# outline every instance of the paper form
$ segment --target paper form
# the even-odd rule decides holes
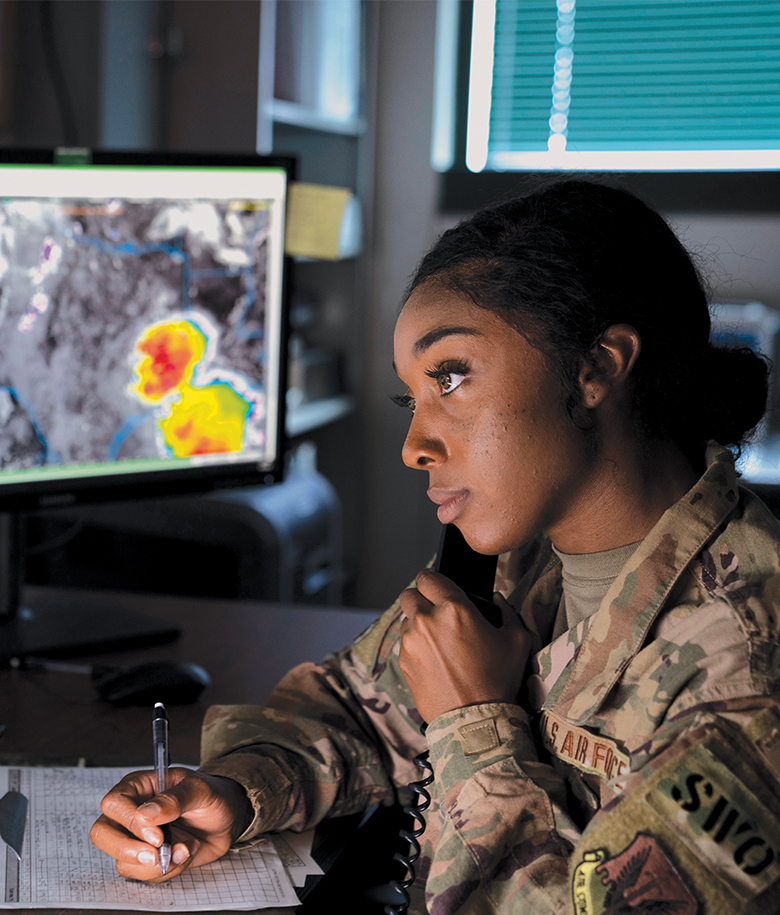
[[[313,829],[299,834],[289,831],[269,836],[265,841],[273,843],[289,876],[296,887],[304,887],[306,875],[322,875],[324,872],[311,855],[314,833]]]
[[[257,848],[231,852],[213,864],[191,869],[165,883],[153,884],[125,879],[116,873],[114,860],[90,844],[88,833],[100,812],[100,799],[130,770],[123,768],[81,768],[61,769],[0,767],[0,797],[8,790],[19,790],[29,801],[21,860],[4,843],[0,845],[0,909],[47,907],[179,911],[215,909],[235,910],[290,906],[300,903],[274,844],[267,842]]]

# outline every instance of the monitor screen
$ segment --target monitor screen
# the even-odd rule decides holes
[[[0,163],[0,510],[65,504],[82,499],[113,498],[272,481],[280,477],[284,407],[284,216],[291,161],[280,158],[96,153],[89,157],[6,153]]]

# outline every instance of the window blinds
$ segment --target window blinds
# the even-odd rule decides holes
[[[571,166],[592,169],[780,168],[780,0],[474,0],[467,163],[472,170]]]

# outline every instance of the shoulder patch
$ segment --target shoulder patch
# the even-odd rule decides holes
[[[697,915],[700,906],[685,881],[665,852],[661,844],[654,836],[639,832],[628,847],[611,858],[603,848],[585,852],[579,865],[575,868],[572,883],[574,915],[615,915],[619,913],[650,912],[680,915]]]
[[[705,744],[699,744],[684,754],[668,777],[661,779],[647,797],[648,802],[666,821],[690,850],[710,864],[710,868],[748,898],[754,897],[780,877],[780,861],[777,846],[780,835],[780,821],[747,785],[734,760],[721,761]]]
[[[624,912],[638,915],[639,909],[626,903],[608,905],[596,878],[619,875],[618,865],[596,870],[631,850],[622,863],[638,867],[641,861],[634,855],[656,842],[699,907],[690,911],[766,915],[777,910],[768,901],[776,899],[780,880],[780,781],[756,746],[757,739],[773,732],[764,716],[752,734],[728,720],[708,716],[680,735],[676,741],[648,765],[628,776],[624,792],[589,823],[572,859],[572,887],[577,915],[602,912],[617,915]],[[657,905],[640,907],[642,911],[677,912],[669,899]],[[648,862],[655,859],[656,851],[648,852]],[[637,875],[637,892],[643,883]],[[589,867],[597,876],[588,876]],[[632,843],[644,836],[638,846]]]

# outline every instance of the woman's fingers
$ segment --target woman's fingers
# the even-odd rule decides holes
[[[172,848],[172,862],[167,872],[163,875],[155,852],[153,863],[147,863],[149,859],[134,861],[116,860],[116,870],[123,877],[151,882],[162,882],[180,874],[190,867],[205,863],[214,859],[213,855],[201,856],[202,845],[195,837],[189,836],[186,844],[174,841]]]
[[[245,829],[251,819],[252,808],[242,787],[230,779],[205,775],[182,768],[169,769],[170,788],[157,795],[155,773],[150,771],[134,772],[124,778],[106,795],[101,804],[102,814],[93,826],[90,835],[93,844],[116,859],[119,874],[137,879],[157,881],[174,876],[188,867],[210,862],[224,854],[233,842]],[[162,827],[171,823],[172,847],[172,866],[164,877],[160,869],[158,850],[163,841]]]
[[[137,879],[162,878],[159,862],[159,854],[157,843],[150,843],[137,839],[121,826],[102,814],[91,828],[90,839],[95,846],[116,859],[118,871],[126,876],[131,872],[145,875]],[[172,853],[173,864],[189,866],[197,856],[201,848],[201,843],[198,838],[174,827],[172,831],[173,842]],[[177,871],[170,869],[166,876],[171,876],[185,868],[180,866]]]
[[[143,817],[138,817],[140,806],[156,795],[155,773],[151,771],[140,771],[127,774],[101,801],[101,810],[105,818],[120,825],[129,833],[152,843],[159,844],[155,839],[162,832],[157,829],[151,829],[151,821]],[[143,830],[149,830],[145,835]]]
[[[90,838],[94,845],[115,858],[117,870],[122,876],[147,881],[160,881],[175,876],[191,866],[197,866],[215,859],[213,851],[196,836],[176,826],[172,826],[172,863],[167,873],[163,876],[159,863],[159,851],[155,844],[137,840],[119,825],[103,815],[93,825],[90,834]]]
[[[162,830],[158,827],[173,821],[190,812],[212,804],[217,800],[212,782],[188,769],[171,768],[168,775],[170,787],[163,793],[157,795],[154,771],[142,771],[131,773],[123,778],[101,801],[101,811],[106,817],[122,826],[130,833],[156,846],[162,842]]]
[[[154,867],[157,863],[157,849],[153,844],[136,838],[118,823],[103,814],[94,823],[90,832],[90,839],[95,846],[125,864],[139,864],[146,867]]]
[[[440,573],[426,569],[417,576],[417,589],[410,589],[402,595],[401,606],[406,618],[402,623],[399,664],[422,718],[429,722],[439,715],[456,708],[488,702],[512,703],[517,700],[531,646],[531,637],[514,610],[500,595],[493,598],[503,617],[501,629],[492,626],[460,587]]]

